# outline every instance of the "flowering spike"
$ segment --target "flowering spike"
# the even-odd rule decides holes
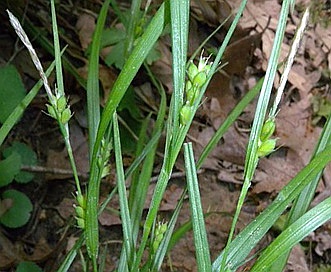
[[[82,194],[77,192],[76,200],[78,205],[74,205],[75,212],[76,214],[75,219],[76,217],[78,227],[84,229],[85,227],[86,209],[86,199]]]
[[[154,240],[152,245],[153,251],[154,252],[156,252],[159,247],[160,244],[168,227],[167,224],[168,223],[163,223],[159,222],[155,230],[155,235]]]

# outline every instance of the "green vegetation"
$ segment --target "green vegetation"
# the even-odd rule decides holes
[[[35,165],[37,162],[36,154],[26,145],[15,141],[12,146],[4,149],[3,154],[4,159],[0,161],[0,171],[1,175],[0,182],[0,187],[4,187],[15,181],[22,184],[27,183],[33,180],[34,176],[33,174],[25,171],[21,171],[21,165]],[[32,204],[29,198],[23,193],[12,189],[8,189],[1,194],[0,203],[0,223],[8,227],[13,228],[21,227],[27,223],[30,217],[30,213],[32,212]]]
[[[89,68],[86,88],[89,131],[89,142],[90,174],[86,193],[79,178],[69,136],[70,132],[68,123],[73,116],[63,84],[61,53],[59,43],[54,0],[51,7],[54,42],[56,74],[56,89],[51,89],[38,59],[17,20],[9,13],[11,23],[29,51],[40,74],[48,96],[47,113],[57,121],[68,153],[75,180],[76,191],[76,225],[82,229],[81,235],[57,271],[67,271],[82,248],[86,245],[86,254],[81,254],[85,271],[102,271],[102,261],[105,257],[100,245],[98,216],[116,191],[119,199],[123,238],[123,245],[117,271],[159,271],[168,251],[189,229],[193,230],[198,271],[236,271],[247,259],[250,253],[288,207],[292,205],[285,227],[280,234],[257,258],[250,271],[283,271],[290,249],[310,233],[331,218],[331,201],[330,197],[308,211],[309,204],[325,165],[330,161],[330,120],[326,123],[312,159],[279,193],[273,202],[254,220],[234,238],[237,221],[259,160],[276,149],[276,140],[273,136],[280,101],[291,65],[308,19],[308,10],[304,15],[286,62],[280,86],[275,101],[270,101],[287,19],[293,0],[283,0],[273,47],[266,74],[232,111],[204,149],[200,158],[195,163],[192,143],[184,143],[195,114],[201,103],[207,86],[219,67],[220,61],[248,1],[243,0],[233,20],[226,36],[216,55],[206,58],[201,55],[198,61],[187,62],[189,19],[189,0],[163,2],[152,17],[147,17],[148,7],[143,14],[140,10],[140,1],[132,1],[130,16],[117,13],[126,30],[104,29],[109,4],[115,5],[114,1],[106,0],[100,12],[89,52]],[[259,96],[246,153],[244,181],[226,246],[215,260],[211,261],[198,184],[197,171],[223,135],[259,92]],[[139,69],[144,65],[148,70],[148,65],[159,57],[154,46],[167,29],[171,29],[173,81],[173,92],[168,106],[165,92],[158,82],[151,78],[160,92],[160,103],[152,132],[147,130],[150,115],[142,122],[135,152],[135,159],[128,169],[124,170],[122,148],[124,140],[121,136],[117,111]],[[187,187],[168,222],[158,222],[158,210],[178,156],[183,148],[184,152]],[[99,56],[102,45],[114,45],[116,58],[108,55],[106,63],[121,69],[103,109],[100,111],[99,72]],[[26,164],[27,148],[17,144],[3,153],[5,158],[0,164],[1,182],[6,186],[16,177],[17,182],[29,182],[26,173],[20,173],[20,161]],[[144,204],[147,197],[147,191],[152,174],[157,145],[163,131],[165,135],[164,153],[162,165],[146,217],[143,216]],[[115,158],[116,178],[116,187],[103,204],[99,202],[101,179],[109,173],[109,159],[112,154]],[[180,234],[173,232],[186,193],[188,193],[192,220]],[[29,94],[23,99],[21,90],[16,102],[3,116],[10,129],[17,121],[20,115],[14,113],[24,109],[31,100],[27,101]],[[8,212],[0,213],[0,222],[10,227],[8,216],[12,221],[15,216]],[[13,198],[15,202],[19,194],[11,190],[2,195],[2,199]],[[9,131],[0,129],[0,136],[4,139]],[[131,180],[129,193],[126,187],[127,178]],[[23,204],[29,208],[27,213],[31,212],[31,205]],[[25,215],[21,217],[26,222],[29,216]],[[30,91],[36,93],[39,86]],[[5,175],[9,179],[1,181]]]

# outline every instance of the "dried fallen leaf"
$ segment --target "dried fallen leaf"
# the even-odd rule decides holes
[[[92,40],[92,36],[95,28],[95,18],[91,15],[86,13],[82,13],[79,17],[76,24],[76,27],[80,42],[83,50],[85,51],[88,47]]]

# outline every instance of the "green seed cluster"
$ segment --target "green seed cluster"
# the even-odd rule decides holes
[[[180,121],[181,125],[186,125],[189,121],[193,112],[193,106],[199,95],[202,86],[206,83],[207,79],[212,63],[208,63],[209,58],[200,57],[199,63],[197,67],[192,61],[187,70],[188,79],[185,86],[185,91],[186,101],[182,107],[180,113]]]
[[[99,155],[98,161],[98,165],[102,172],[101,177],[102,178],[106,177],[110,172],[110,167],[109,162],[110,154],[112,147],[111,143],[109,142],[107,142],[103,139],[101,142],[100,157]]]
[[[64,125],[68,123],[72,115],[70,108],[70,107],[66,98],[64,95],[60,95],[57,91],[56,95],[52,95],[52,103],[47,105],[48,114],[53,118],[56,119]]]
[[[155,237],[152,245],[152,249],[154,253],[156,252],[159,247],[160,244],[163,238],[168,226],[167,227],[167,223],[163,223],[159,222],[157,225],[155,232]]]
[[[85,229],[86,208],[86,197],[82,195],[83,194],[77,192],[76,200],[78,205],[74,205],[74,207],[76,214],[75,219],[76,217],[78,227],[82,229]]]
[[[277,139],[272,139],[270,138],[273,134],[275,130],[275,126],[276,127],[274,118],[269,118],[264,124],[262,128],[258,145],[257,155],[259,158],[264,157],[268,155],[274,151],[275,149]]]

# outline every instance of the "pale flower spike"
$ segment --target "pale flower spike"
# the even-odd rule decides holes
[[[270,112],[269,116],[271,117],[275,117],[279,111],[277,111],[281,98],[283,94],[290,70],[294,61],[294,59],[299,48],[305,29],[309,22],[309,8],[307,8],[304,13],[299,26],[295,34],[295,37],[291,46],[289,55],[288,55],[287,59],[282,76],[281,77],[280,84],[277,91],[275,100]]]
[[[49,99],[53,99],[52,92],[50,86],[49,86],[47,78],[45,74],[41,63],[29,39],[17,18],[7,9],[8,10],[6,10],[9,16],[10,22],[14,29],[16,33],[28,50],[32,59],[32,60],[35,65],[36,69],[37,69],[44,84],[45,89],[49,97]]]
[[[202,57],[203,52],[202,52],[197,66],[192,60],[190,61],[187,69],[187,73],[188,79],[185,85],[185,91],[186,101],[183,105],[180,111],[180,121],[181,125],[186,125],[189,121],[193,113],[193,106],[199,96],[202,87],[207,81],[209,73],[211,68],[212,62],[209,62],[210,57]]]
[[[200,71],[204,71],[206,69],[206,65],[209,72],[211,65],[212,67],[213,62],[209,62],[209,60],[211,56],[210,54],[208,57],[202,57],[203,52],[202,51],[198,65],[198,70]]]

